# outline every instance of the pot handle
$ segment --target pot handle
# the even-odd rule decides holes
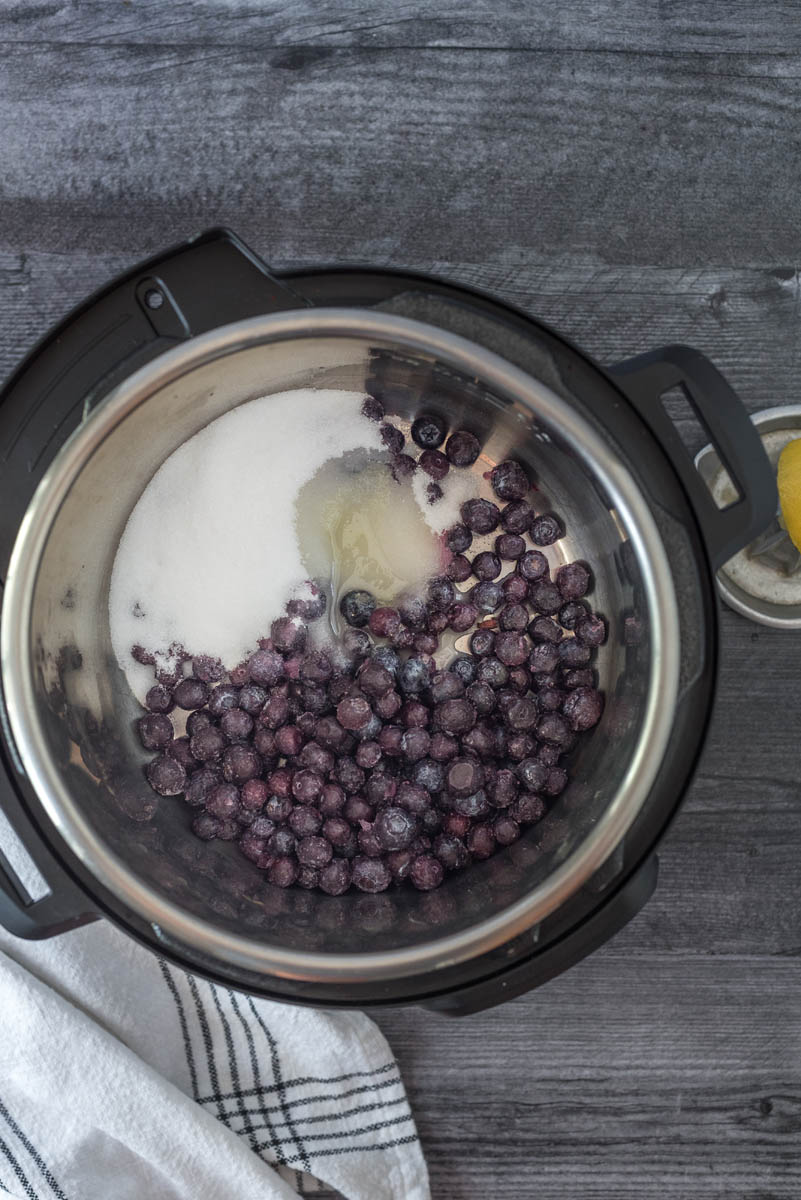
[[[677,343],[630,359],[609,368],[610,375],[658,438],[671,459],[692,502],[712,566],[716,570],[763,531],[775,517],[778,503],[775,475],[756,431],[741,400],[709,359],[692,348]],[[678,385],[708,431],[719,456],[740,496],[728,507],[720,510],[697,470],[674,425],[660,401],[663,394]]]
[[[83,302],[33,348],[0,392],[0,462],[4,500],[0,510],[0,579],[4,579],[13,542],[34,487],[59,448],[103,394],[129,374],[182,341],[228,323],[270,312],[307,307],[310,303],[274,277],[262,261],[230,230],[216,227],[132,268]]]
[[[52,854],[35,828],[10,778],[12,769],[6,761],[0,761],[0,808],[24,850],[35,866],[49,892],[37,899],[32,899],[2,849],[0,849],[0,925],[13,935],[24,939],[44,939],[94,921],[100,916],[87,896]]]

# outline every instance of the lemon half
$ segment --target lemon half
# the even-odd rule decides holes
[[[794,545],[801,551],[801,438],[796,438],[789,442],[782,451],[778,460],[777,483],[781,512],[784,525]]]

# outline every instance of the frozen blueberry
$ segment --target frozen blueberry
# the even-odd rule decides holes
[[[203,840],[212,840],[218,836],[221,828],[221,822],[215,817],[205,813],[198,816],[192,823],[192,829],[195,835]]]
[[[247,664],[248,678],[250,682],[266,688],[273,686],[285,677],[285,666],[283,657],[275,650],[260,649],[249,658]]]
[[[377,741],[370,739],[360,743],[355,752],[355,760],[360,767],[364,769],[371,769],[376,766],[382,757],[382,751],[380,745]]]
[[[301,804],[310,804],[317,800],[322,792],[324,781],[321,775],[309,769],[302,769],[295,772],[291,786],[292,794]]]
[[[318,651],[304,655],[300,665],[299,676],[302,682],[315,685],[321,685],[326,683],[330,680],[333,673],[333,668],[329,657],[325,652]]]
[[[323,788],[319,801],[319,807],[322,815],[332,817],[341,812],[345,805],[346,801],[346,796],[344,791],[339,785],[332,783],[326,783]]]
[[[354,628],[362,628],[368,625],[370,617],[376,606],[376,599],[369,591],[356,589],[348,592],[341,598],[339,605],[340,612],[348,625]]]
[[[497,527],[500,517],[500,512],[495,504],[484,499],[472,499],[465,502],[460,508],[462,521],[472,532],[483,535],[493,532]]]
[[[223,753],[222,764],[223,777],[226,781],[238,784],[244,784],[247,780],[258,777],[262,773],[263,765],[261,757],[253,748],[247,745],[239,745],[235,744],[228,747]]]
[[[268,798],[268,791],[266,783],[261,779],[254,779],[245,782],[241,789],[240,796],[242,806],[245,810],[256,813],[262,810]]]
[[[490,804],[485,790],[481,789],[467,796],[457,796],[452,799],[452,804],[454,811],[472,819],[479,819],[488,815],[490,811]]]
[[[297,859],[302,865],[318,869],[327,865],[331,860],[333,851],[331,844],[326,838],[314,835],[300,837],[296,850]]]
[[[478,722],[473,728],[464,735],[461,740],[462,749],[470,752],[485,761],[496,754],[496,734],[492,727],[485,722]]]
[[[421,631],[415,634],[413,645],[418,654],[433,656],[439,647],[439,639],[436,635],[423,631]]]
[[[383,809],[377,814],[373,827],[373,831],[382,850],[389,851],[406,850],[414,840],[418,832],[418,823],[412,814],[405,809],[397,806],[390,806]]]
[[[492,805],[497,808],[507,808],[518,796],[518,782],[513,772],[507,768],[501,768],[497,772],[493,781],[487,785],[488,796]]]
[[[411,656],[401,664],[398,675],[398,687],[401,692],[408,695],[417,695],[427,687],[432,675],[432,661],[420,656]]]
[[[220,758],[227,744],[225,737],[221,730],[215,726],[209,726],[201,729],[190,738],[190,750],[195,759],[201,762],[210,762]]]
[[[410,477],[417,470],[417,464],[414,458],[405,454],[400,454],[393,457],[391,465],[391,472],[396,482],[400,482],[402,479]]]
[[[276,649],[283,653],[289,653],[302,650],[306,640],[306,630],[302,622],[295,618],[289,616],[276,619],[271,626],[271,639]]]
[[[334,847],[346,844],[351,836],[351,827],[347,820],[340,816],[331,816],[325,820],[322,826],[322,831],[323,835],[330,843]]]
[[[140,718],[138,722],[138,729],[140,741],[143,747],[148,750],[158,750],[166,748],[172,741],[174,736],[174,731],[172,723],[169,717],[163,713],[151,712]]]
[[[599,646],[606,640],[606,625],[604,619],[596,614],[581,619],[575,629],[576,640],[587,646]]]
[[[494,650],[495,638],[495,633],[489,629],[478,629],[471,636],[469,645],[471,653],[476,657],[482,658],[492,654]]]
[[[508,811],[508,815],[519,824],[526,825],[535,823],[543,818],[546,811],[546,806],[541,796],[531,793],[522,793]]]
[[[419,462],[419,466],[423,470],[433,479],[438,481],[444,478],[447,474],[451,465],[445,455],[438,450],[434,449],[427,449],[420,455]]]
[[[504,714],[505,724],[514,732],[526,732],[530,730],[537,724],[538,712],[536,701],[530,696],[517,697],[507,708]]]
[[[267,776],[266,781],[270,793],[281,798],[288,798],[291,794],[292,773],[287,767],[282,767],[274,770]]]
[[[467,688],[466,697],[476,710],[477,714],[484,716],[492,712],[496,704],[496,697],[492,688],[486,682],[476,681]]]
[[[489,581],[482,581],[475,585],[470,594],[472,605],[476,607],[479,613],[492,614],[500,608],[504,599],[504,594],[501,587],[497,582]]]
[[[226,710],[238,707],[239,701],[239,689],[230,684],[220,684],[212,690],[208,698],[208,710],[214,717],[221,717]]]
[[[437,450],[445,440],[446,428],[445,422],[438,416],[431,414],[424,414],[415,419],[411,427],[411,438],[422,450]]]
[[[543,789],[544,794],[551,797],[559,795],[567,787],[568,777],[566,772],[562,767],[555,766],[550,769],[547,782]]]
[[[505,667],[517,667],[525,663],[528,656],[528,643],[522,632],[512,631],[502,631],[497,634],[495,640],[495,656]]]
[[[356,763],[354,759],[348,756],[342,756],[337,761],[334,771],[337,782],[352,796],[363,787],[365,780],[365,773]]]
[[[361,891],[369,893],[377,893],[387,889],[391,881],[391,874],[385,862],[380,859],[360,856],[353,859],[351,870],[352,874],[352,883]]]
[[[461,735],[465,733],[475,724],[476,716],[476,710],[467,700],[458,698],[445,701],[435,707],[434,714],[435,725],[441,730],[452,735]]]
[[[259,725],[255,730],[253,737],[253,746],[266,762],[276,756],[275,737],[274,732],[263,726]]]
[[[437,888],[441,883],[444,876],[444,868],[439,859],[430,854],[421,854],[413,860],[409,873],[409,877],[412,883],[418,890],[427,891]]]
[[[501,513],[501,526],[509,534],[521,535],[526,533],[530,528],[535,515],[533,510],[529,504],[522,500],[515,500],[505,506]]]
[[[572,637],[563,641],[557,646],[558,658],[563,667],[584,667],[591,661],[592,651],[590,647],[583,644]]]
[[[453,526],[447,531],[446,538],[446,542],[449,549],[455,554],[460,554],[467,550],[471,546],[472,540],[472,532],[463,524],[460,523]]]
[[[273,730],[277,730],[282,725],[286,723],[290,713],[288,698],[277,691],[269,697],[262,709],[258,718],[259,724]]]
[[[242,687],[238,697],[239,708],[249,715],[253,716],[259,713],[267,699],[267,692],[262,686],[252,683]]]
[[[402,748],[403,728],[399,725],[394,725],[390,724],[383,727],[378,736],[378,743],[382,750],[383,754],[390,758],[399,757],[403,754]]]
[[[218,658],[206,655],[199,655],[192,658],[192,674],[206,684],[220,681],[225,673],[222,661]]]
[[[571,731],[568,723],[563,716],[556,713],[545,713],[536,724],[536,735],[540,741],[549,743],[560,748],[565,747],[571,740]]]
[[[374,705],[376,713],[382,720],[386,721],[390,720],[397,715],[402,706],[402,700],[399,694],[393,688],[374,699]]]
[[[432,847],[433,853],[447,871],[461,870],[469,861],[469,856],[466,846],[460,837],[445,833],[442,833],[434,839]]]
[[[506,602],[512,604],[523,603],[527,599],[528,593],[528,584],[519,574],[513,573],[506,576],[501,582],[502,591]]]
[[[184,736],[173,740],[167,748],[167,752],[179,762],[189,774],[193,773],[202,765],[194,757],[191,752],[190,741],[188,737]]]
[[[476,791],[484,785],[484,770],[480,762],[475,758],[460,756],[452,760],[447,767],[445,777],[447,788],[452,795],[468,795]]]
[[[197,808],[204,806],[208,797],[221,781],[221,775],[216,768],[203,767],[194,773],[186,786],[185,799],[188,805]]]
[[[286,605],[286,611],[290,616],[299,618],[307,622],[311,622],[321,618],[327,607],[327,597],[324,591],[313,581],[306,581],[307,593],[301,597],[292,598]]]
[[[331,896],[339,896],[348,891],[351,881],[351,869],[349,863],[341,859],[334,859],[319,872],[319,886],[322,891]]]
[[[544,615],[551,615],[559,611],[562,603],[561,595],[555,584],[546,579],[530,584],[529,595],[530,603],[537,612]]]
[[[174,758],[167,754],[161,754],[150,762],[146,769],[146,776],[151,787],[158,795],[167,796],[177,795],[185,791],[187,783],[187,774],[183,766]]]
[[[211,792],[206,801],[206,810],[222,820],[236,816],[240,806],[240,796],[239,789],[231,783],[223,782]]]
[[[313,835],[318,833],[321,827],[323,819],[319,811],[310,805],[297,805],[291,811],[288,818],[288,824],[293,833],[299,838]]]
[[[533,642],[549,642],[555,644],[561,641],[564,635],[562,629],[548,616],[538,616],[531,621],[528,627],[528,633]]]
[[[554,671],[559,664],[558,645],[548,642],[535,643],[528,661],[529,670],[534,675],[547,675]]]
[[[448,671],[458,675],[464,685],[467,686],[475,681],[477,673],[477,663],[474,657],[470,655],[459,655],[448,665]]]
[[[491,824],[481,823],[473,827],[467,835],[467,847],[474,860],[483,860],[489,858],[494,852],[496,843]]]
[[[447,762],[457,754],[459,748],[456,739],[440,731],[432,733],[430,743],[429,754],[432,759],[439,762]]]
[[[481,447],[477,438],[467,430],[458,430],[450,435],[445,447],[445,452],[450,462],[457,467],[467,467],[473,464],[479,456]]]
[[[385,638],[392,638],[400,632],[401,624],[400,615],[396,609],[391,607],[381,607],[373,610],[369,618],[369,629],[375,636]]]
[[[418,727],[412,727],[405,730],[401,738],[401,749],[403,758],[410,763],[415,763],[427,755],[430,748],[431,737],[426,730]]]
[[[435,611],[446,611],[454,603],[457,594],[452,582],[444,576],[431,578],[427,587],[427,600],[429,607]]]
[[[563,628],[571,631],[575,630],[577,624],[589,615],[586,605],[580,601],[567,601],[559,610],[558,615],[558,619]]]
[[[511,460],[507,460],[496,465],[493,469],[490,476],[490,483],[496,495],[501,499],[507,501],[521,500],[528,493],[530,486],[529,480],[524,469],[517,463]]]
[[[529,535],[536,546],[549,546],[563,536],[563,530],[557,518],[549,513],[535,517],[530,526]]]
[[[505,813],[496,817],[492,824],[492,831],[495,839],[498,845],[505,846],[512,844],[520,837],[520,825],[509,815]]]
[[[267,870],[267,879],[271,885],[283,888],[289,887],[296,882],[299,870],[297,860],[293,857],[281,855],[275,858]]]
[[[453,631],[459,633],[466,632],[477,622],[479,611],[476,605],[470,602],[458,601],[451,605],[448,611],[448,624]]]
[[[473,572],[479,580],[495,580],[500,573],[501,569],[501,562],[497,555],[490,551],[484,551],[475,556],[472,565]]]
[[[200,709],[205,705],[209,697],[208,687],[203,681],[190,677],[181,680],[173,691],[173,697],[177,706],[183,709],[190,710]]]
[[[556,574],[555,581],[565,601],[576,600],[585,595],[589,589],[591,576],[586,566],[580,562],[572,562],[559,568]]]
[[[274,740],[276,752],[285,757],[292,757],[298,754],[303,744],[303,735],[295,724],[286,724],[275,731]]]
[[[486,684],[495,690],[502,687],[508,682],[508,669],[494,654],[481,659],[478,665],[476,677],[478,681]]]
[[[603,709],[603,700],[601,695],[596,689],[589,687],[578,687],[571,692],[564,703],[562,711],[572,730],[579,732],[589,729],[596,725],[600,719]]]
[[[431,611],[429,618],[429,628],[431,632],[438,635],[442,633],[448,626],[448,622],[447,613],[442,611]]]
[[[429,757],[416,762],[412,769],[412,778],[414,783],[430,793],[437,793],[443,789],[445,776],[442,764]]]
[[[363,402],[361,410],[363,416],[370,420],[380,423],[384,419],[385,413],[384,405],[375,397],[368,395]]]
[[[526,629],[529,619],[529,614],[524,604],[513,602],[504,605],[498,616],[498,621],[500,629],[505,632],[521,632]]]
[[[595,686],[595,674],[591,667],[563,669],[561,676],[561,681],[566,691],[571,691],[579,687],[592,688]],[[562,699],[566,698],[562,695]]]
[[[287,828],[277,828],[268,840],[268,850],[275,855],[290,855],[294,853],[296,842],[296,838],[292,831]]]
[[[506,561],[515,561],[520,559],[525,551],[525,544],[524,540],[520,535],[508,533],[504,533],[495,538],[495,551],[499,558]]]
[[[225,711],[220,721],[220,728],[228,743],[244,742],[249,738],[253,730],[253,719],[241,707]]]
[[[457,583],[466,581],[471,575],[473,569],[470,562],[466,556],[460,554],[454,556],[448,564],[446,568],[446,574],[449,579]]]
[[[169,713],[173,709],[174,705],[172,694],[168,688],[160,683],[156,683],[148,690],[145,700],[145,705],[152,713],[161,714]]]
[[[349,662],[357,662],[369,653],[371,643],[368,635],[361,629],[348,627],[344,632],[341,641],[341,647]]]
[[[337,720],[344,730],[357,731],[367,726],[373,714],[369,703],[365,698],[353,697],[345,697],[337,707]]]
[[[380,431],[381,438],[386,448],[394,455],[400,454],[403,449],[405,442],[404,434],[394,426],[387,422],[380,424]]]
[[[395,799],[396,805],[420,817],[431,805],[431,797],[427,789],[420,784],[409,780],[402,780],[398,786]]]
[[[517,572],[529,583],[537,581],[548,574],[548,560],[540,551],[534,550],[525,552],[518,561]]]
[[[518,763],[515,773],[527,792],[540,792],[547,782],[549,768],[537,758],[527,757]]]
[[[442,830],[446,835],[462,838],[466,836],[471,824],[470,818],[453,811],[444,813],[442,820]]]
[[[509,674],[508,687],[522,695],[529,691],[532,683],[527,667],[522,665],[509,668]]]
[[[552,712],[560,710],[566,697],[565,692],[557,688],[548,686],[540,689],[537,693],[537,701],[540,708],[543,712]]]

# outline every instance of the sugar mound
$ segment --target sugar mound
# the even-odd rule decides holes
[[[131,648],[139,644],[166,662],[171,644],[180,644],[188,653],[218,656],[229,668],[247,656],[307,578],[295,528],[295,507],[299,491],[325,462],[356,449],[383,450],[378,426],[360,413],[365,394],[335,390],[298,389],[258,398],[224,414],[178,448],[158,469],[131,514],[117,550],[110,584],[109,611],[112,646],[120,667],[131,677]]]

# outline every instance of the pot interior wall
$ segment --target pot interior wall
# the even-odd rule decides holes
[[[151,890],[216,925],[270,944],[302,950],[355,952],[405,947],[467,927],[524,897],[579,846],[614,799],[637,748],[651,671],[651,647],[639,568],[623,520],[576,449],[531,411],[428,358],[353,338],[333,337],[266,343],[237,350],[197,368],[150,395],[112,429],[85,464],[54,521],[40,565],[33,602],[30,645],[37,682],[37,715],[51,755],[96,834]],[[596,665],[608,699],[601,726],[581,740],[570,761],[571,783],[539,825],[487,862],[448,878],[440,890],[426,895],[405,887],[373,897],[352,892],[339,898],[269,886],[263,874],[230,843],[202,843],[190,833],[191,812],[180,798],[156,798],[142,776],[147,757],[138,744],[134,724],[141,711],[116,663],[110,644],[107,598],[112,562],[127,518],[151,476],[176,447],[223,412],[252,398],[298,386],[362,388],[382,397],[389,412],[408,418],[423,409],[442,412],[452,426],[470,427],[485,444],[478,471],[512,453],[529,467],[538,489],[535,503],[562,515],[569,533],[552,550],[554,560],[584,559],[593,566],[595,585],[590,602],[608,618],[609,636]]]

